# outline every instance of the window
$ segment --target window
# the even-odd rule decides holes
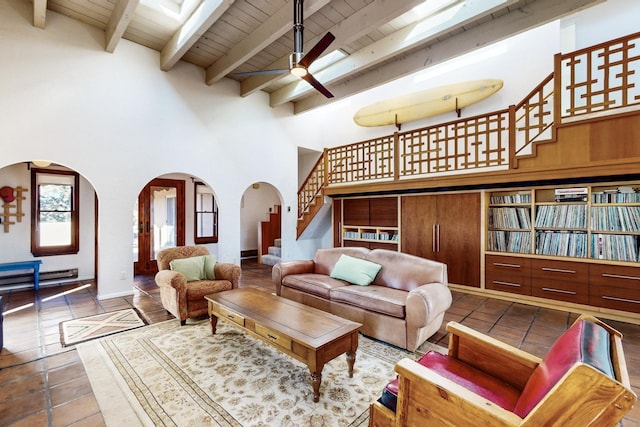
[[[70,171],[48,170],[33,168],[31,172],[31,213],[31,251],[34,256],[40,256],[70,254],[76,254],[79,250],[79,210],[78,206],[79,194],[79,174]]]
[[[195,182],[195,196],[194,211],[195,225],[194,242],[198,244],[207,243],[218,243],[218,209],[212,189],[200,182]]]

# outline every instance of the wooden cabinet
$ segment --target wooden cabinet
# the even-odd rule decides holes
[[[486,196],[486,254],[485,289],[500,291],[634,313],[640,313],[640,182],[614,182],[613,183],[539,187],[488,192]],[[530,260],[530,279],[526,278],[525,257]],[[508,264],[522,266],[517,268]]]
[[[544,259],[533,259],[531,262],[531,271],[532,295],[538,297],[548,298],[556,300],[582,304],[589,304],[589,281],[588,264],[579,262],[563,261]]]
[[[636,313],[640,313],[640,267],[628,267],[605,264],[591,264],[589,267],[589,290],[590,288],[589,301],[590,305],[632,312]]]
[[[486,276],[485,285],[486,289],[515,293],[523,295],[531,295],[531,259],[522,257],[514,257],[495,255],[487,255],[486,260]]]
[[[357,246],[371,249],[382,248],[392,250],[398,250],[399,237],[398,232],[398,197],[387,197],[341,199],[342,213],[339,229],[340,233],[340,246]],[[334,225],[337,220],[334,215]]]
[[[476,287],[480,287],[480,263],[481,243],[480,232],[481,228],[480,213],[481,202],[480,193],[437,194],[408,196],[401,196],[401,251],[407,253],[442,262],[448,265],[448,278],[450,283]]]

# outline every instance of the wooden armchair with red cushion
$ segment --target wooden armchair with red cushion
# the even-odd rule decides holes
[[[631,388],[621,342],[621,334],[596,318],[582,315],[553,345],[543,359],[537,357],[454,322],[447,325],[450,336],[448,355],[430,351],[417,361],[404,359],[396,365],[397,379],[388,384],[379,400],[371,405],[369,426],[461,426],[472,425],[511,426],[615,426],[633,406],[637,398]]]

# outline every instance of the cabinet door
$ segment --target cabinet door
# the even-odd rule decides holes
[[[410,254],[429,259],[436,260],[435,233],[437,221],[437,196],[431,195],[422,195],[420,196],[403,196],[401,200],[401,252]]]
[[[480,249],[481,245],[480,232],[481,228],[480,213],[480,193],[463,193],[461,194],[446,194],[437,196],[437,213],[436,246],[438,250],[438,260],[448,265],[448,274],[449,282],[469,286],[480,287]]]
[[[448,267],[448,277],[450,283],[479,287],[480,283],[480,193],[407,196],[402,197],[401,208],[401,242],[402,252],[446,263]]]

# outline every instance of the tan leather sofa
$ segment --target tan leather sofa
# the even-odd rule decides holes
[[[366,335],[412,351],[438,330],[442,324],[445,312],[451,306],[452,298],[448,285],[446,264],[390,250],[353,247],[319,249],[312,260],[280,262],[273,267],[272,278],[278,295],[363,324],[361,332]],[[345,281],[330,277],[332,270],[342,254],[367,260],[382,266],[372,283],[367,286],[354,285]]]

